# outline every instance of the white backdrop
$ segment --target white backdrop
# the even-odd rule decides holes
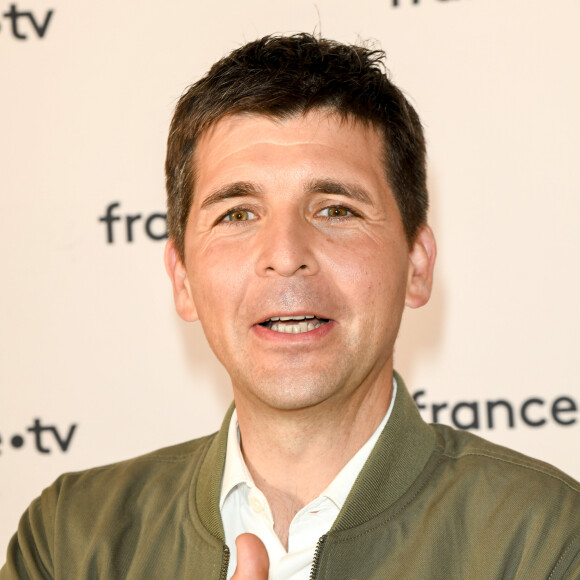
[[[549,461],[580,479],[580,372],[577,365],[580,281],[578,269],[580,196],[576,155],[580,154],[580,55],[577,42],[579,0],[347,0],[212,2],[21,0],[15,4],[0,0],[0,162],[0,257],[2,281],[0,305],[0,551],[4,549],[26,504],[60,473],[118,460],[216,430],[231,399],[229,380],[207,347],[199,325],[186,325],[176,317],[162,259],[164,221],[164,183],[163,168],[166,135],[173,108],[184,87],[202,75],[213,61],[246,41],[268,33],[322,30],[322,35],[350,42],[373,37],[386,50],[393,79],[410,96],[425,124],[430,157],[431,223],[438,239],[439,255],[434,296],[429,306],[406,314],[394,363],[423,408],[424,418],[473,428],[478,434]],[[113,202],[113,207],[112,244],[102,217]],[[506,401],[493,411],[491,429],[487,402]],[[510,428],[507,405],[514,409]]]

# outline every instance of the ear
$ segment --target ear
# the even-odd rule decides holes
[[[165,247],[164,257],[165,267],[172,283],[174,300],[176,311],[183,320],[190,322],[198,320],[198,315],[193,298],[189,281],[185,267],[173,240],[170,238]]]
[[[436,242],[432,231],[429,226],[423,225],[419,230],[409,254],[409,260],[408,275],[406,295],[406,305],[412,308],[417,308],[422,306],[427,303],[430,297],[433,283],[433,273],[436,255]]]

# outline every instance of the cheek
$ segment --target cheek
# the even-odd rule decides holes
[[[192,283],[192,291],[198,310],[201,319],[217,318],[229,308],[234,312],[229,314],[230,318],[236,312],[244,295],[248,273],[252,268],[244,254],[241,244],[222,244],[210,244],[191,258],[190,271],[194,272]]]
[[[357,240],[353,240],[349,244],[344,244],[339,252],[333,252],[332,259],[328,262],[334,278],[353,302],[362,306],[377,307],[391,306],[393,302],[404,302],[407,278],[407,254],[401,250],[400,244],[391,244],[386,240],[372,242]]]

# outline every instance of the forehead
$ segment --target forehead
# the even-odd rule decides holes
[[[202,134],[197,144],[193,160],[197,186],[206,184],[207,180],[218,178],[227,179],[226,173],[246,173],[259,167],[278,170],[283,166],[290,167],[293,163],[298,164],[306,171],[342,171],[346,173],[379,173],[384,176],[383,140],[379,131],[371,124],[341,116],[335,112],[326,110],[315,110],[304,114],[281,119],[255,114],[239,114],[227,116],[221,119]]]

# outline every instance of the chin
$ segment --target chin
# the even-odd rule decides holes
[[[284,378],[278,377],[269,377],[266,381],[252,382],[251,392],[265,404],[274,409],[290,411],[311,408],[323,402],[339,389],[332,386],[333,382],[327,377],[316,376],[308,377],[302,375],[298,378],[290,376]]]

